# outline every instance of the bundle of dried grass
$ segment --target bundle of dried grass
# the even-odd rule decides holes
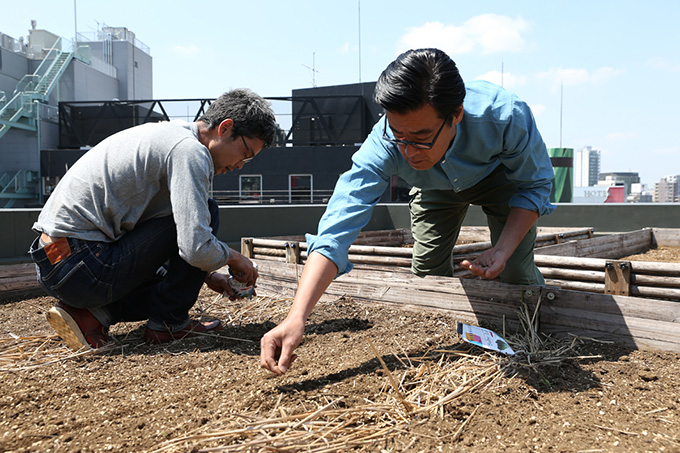
[[[329,402],[315,410],[290,415],[278,407],[272,408],[272,413],[280,412],[282,416],[266,417],[259,414],[235,414],[220,428],[191,434],[162,444],[157,451],[197,451],[242,452],[259,451],[316,452],[346,451],[362,447],[371,449],[400,433],[410,432],[413,426],[448,414],[446,407],[459,398],[481,392],[491,386],[503,373],[496,356],[486,352],[470,352],[465,346],[460,350],[433,350],[420,357],[409,357],[406,353],[396,356],[402,365],[397,371],[391,371],[385,364],[379,351],[370,343],[389,381],[380,393],[380,401],[364,400],[365,404],[351,407],[341,404],[342,398]],[[459,425],[453,439],[461,435],[464,428],[476,412],[476,407],[468,416],[457,414]]]
[[[58,335],[50,335],[21,337],[16,335],[11,335],[11,338],[4,338],[0,339],[0,371],[15,371],[32,369],[41,366],[93,354],[94,350],[73,351],[62,341]]]
[[[514,351],[516,355],[500,358],[503,365],[511,368],[516,367],[527,367],[539,373],[539,366],[556,365],[569,360],[577,360],[597,358],[601,356],[580,356],[575,348],[584,341],[574,335],[570,341],[569,338],[557,339],[540,332],[539,324],[540,318],[541,297],[539,297],[536,305],[532,311],[526,304],[522,304],[518,313],[519,325],[518,332],[505,338]]]
[[[290,415],[285,414],[275,417],[264,417],[256,414],[246,415],[233,414],[223,428],[203,433],[195,433],[160,444],[156,452],[181,451],[197,451],[200,444],[200,451],[225,452],[279,451],[294,452],[302,451],[315,453],[344,451],[371,446],[383,441],[393,433],[406,427],[407,421],[396,413],[390,405],[371,404],[348,408],[340,408],[341,397],[313,411]]]
[[[266,321],[275,321],[278,319],[284,319],[292,303],[293,298],[281,298],[256,296],[251,299],[238,299],[234,301],[230,301],[225,295],[216,295],[209,303],[203,302],[200,298],[194,306],[192,314],[198,316],[203,316],[221,319],[231,325],[245,325],[251,323],[260,323]]]

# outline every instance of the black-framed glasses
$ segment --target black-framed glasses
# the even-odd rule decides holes
[[[434,145],[449,118],[448,115],[444,120],[442,124],[431,142],[426,143],[420,142],[416,142],[394,138],[389,137],[387,134],[387,120],[385,120],[385,124],[383,134],[383,139],[397,145],[410,146],[414,148],[423,149],[431,149]]]
[[[252,161],[255,156],[255,154],[250,148],[245,140],[243,136],[241,136],[244,145],[249,155],[248,155],[239,161],[244,164],[249,162]]]

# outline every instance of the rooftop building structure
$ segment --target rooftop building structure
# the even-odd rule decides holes
[[[43,201],[45,181],[42,174],[41,159],[42,149],[59,148],[59,103],[65,101],[83,101],[107,99],[148,99],[153,97],[152,74],[152,59],[149,48],[137,39],[133,32],[125,28],[104,26],[101,30],[90,34],[78,34],[78,40],[67,40],[37,26],[33,20],[27,37],[14,38],[0,32],[0,207],[20,207],[40,205]]]
[[[663,178],[657,183],[655,185],[653,197],[654,202],[665,203],[680,202],[680,190],[679,183],[680,175],[671,175]]]
[[[594,149],[590,146],[587,146],[576,152],[574,168],[574,187],[591,187],[597,185],[599,180],[601,154],[600,150]]]

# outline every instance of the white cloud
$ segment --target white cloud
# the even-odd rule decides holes
[[[175,45],[171,48],[174,54],[184,57],[192,57],[200,53],[200,48],[197,46],[192,44],[190,45]]]
[[[653,68],[653,69],[657,69],[672,72],[680,72],[680,63],[671,62],[666,59],[659,57],[655,57],[647,60],[647,65]]]
[[[528,29],[528,23],[520,17],[513,19],[509,17],[495,14],[486,14],[473,17],[460,26],[448,25],[437,22],[428,22],[421,26],[411,28],[400,40],[400,51],[407,49],[429,47],[439,48],[452,55],[476,52],[487,54],[498,52],[518,52],[527,48],[522,33]]]
[[[559,67],[557,68],[552,68],[537,75],[538,79],[547,81],[552,84],[553,89],[558,88],[563,84],[566,86],[571,86],[589,83],[600,83],[611,79],[623,73],[623,70],[607,67],[600,68],[590,71],[586,69],[566,68]]]
[[[349,53],[350,49],[350,43],[348,42],[346,42],[341,46],[340,51],[341,54],[345,54]]]
[[[608,67],[603,67],[595,70],[591,75],[591,80],[596,83],[603,82],[611,79],[615,77],[624,73],[626,71],[619,69]]]
[[[490,71],[475,78],[475,80],[485,80],[502,86],[508,89],[513,90],[521,86],[525,85],[527,81],[525,76],[517,75],[510,73],[503,73],[499,71],[493,70],[495,71]]]
[[[543,115],[547,109],[545,105],[543,104],[531,104],[530,107],[535,118]]]

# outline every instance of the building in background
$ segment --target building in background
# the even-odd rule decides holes
[[[640,178],[638,172],[610,172],[606,173],[601,173],[598,182],[598,186],[622,186],[625,188],[624,192],[627,197],[631,192],[631,188],[632,184],[640,183]]]
[[[601,150],[593,149],[591,146],[587,146],[576,152],[574,170],[574,187],[585,187],[594,186],[598,184],[601,160]]]
[[[59,121],[64,120],[59,112],[59,102],[121,99],[128,100],[153,98],[152,73],[152,59],[149,48],[138,40],[130,30],[120,27],[103,27],[100,31],[78,35],[77,40],[67,40],[37,26],[33,20],[27,37],[16,38],[0,33],[0,207],[14,207],[39,206],[43,201],[46,187],[51,186],[43,174],[43,149],[60,149]]]
[[[653,199],[654,202],[665,203],[676,202],[680,202],[680,191],[678,185],[678,180],[680,175],[673,175],[662,178],[659,182],[655,184]]]
[[[638,183],[631,184],[631,188],[630,192],[627,197],[626,202],[633,203],[649,203],[653,202],[653,194],[647,188],[646,184]]]

